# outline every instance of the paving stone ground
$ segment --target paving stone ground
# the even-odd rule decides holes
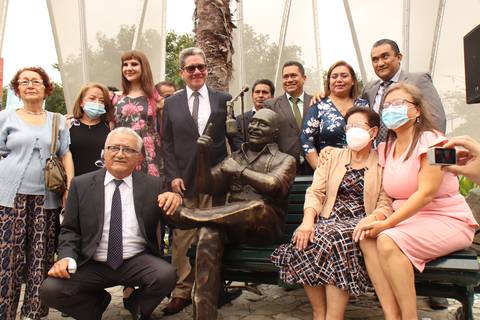
[[[298,320],[311,319],[311,309],[303,289],[287,291],[277,286],[271,285],[259,285],[259,289],[264,294],[260,296],[250,292],[244,291],[240,297],[231,303],[221,308],[219,312],[219,319],[224,320]],[[362,296],[358,301],[349,304],[345,319],[350,320],[380,320],[384,318],[379,304],[373,296]],[[461,305],[455,300],[449,299],[450,305],[448,309],[437,311],[430,309],[426,302],[426,298],[418,297],[419,320],[455,320],[457,311]],[[130,314],[122,306],[122,287],[115,287],[107,290],[112,294],[112,301],[103,316],[103,320],[131,320]],[[192,319],[192,307],[190,306],[178,314],[170,316],[164,316],[161,310],[167,303],[166,298],[152,315],[152,320],[183,320]],[[474,310],[474,319],[480,319],[480,295],[476,295]],[[59,320],[68,320],[72,318],[63,318],[57,310],[51,310],[49,316],[44,319]]]

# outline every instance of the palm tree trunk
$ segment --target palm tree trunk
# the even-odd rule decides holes
[[[196,43],[205,53],[209,70],[209,74],[207,82],[208,85],[219,90],[228,91],[229,82],[232,76],[233,67],[232,64],[232,56],[234,52],[232,42],[232,33],[235,26],[232,21],[232,16],[230,12],[230,0],[195,0],[196,7],[194,16],[195,18],[195,25]]]

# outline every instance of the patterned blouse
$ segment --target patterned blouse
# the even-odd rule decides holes
[[[320,152],[324,147],[329,146],[341,148],[346,147],[346,142],[345,127],[346,123],[344,117],[328,96],[318,102],[310,108],[305,118],[302,132],[300,137],[303,151],[306,154],[310,152]],[[353,103],[354,106],[369,107],[368,101],[361,98],[356,98]]]

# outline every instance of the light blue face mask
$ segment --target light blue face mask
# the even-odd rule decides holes
[[[408,111],[408,106],[405,104],[398,106],[394,107],[390,107],[382,110],[382,114],[381,115],[382,121],[388,129],[396,129],[400,127],[410,120],[407,113]]]
[[[86,102],[83,107],[83,111],[87,114],[88,117],[92,119],[96,119],[100,117],[102,115],[106,113],[104,104],[93,102]]]

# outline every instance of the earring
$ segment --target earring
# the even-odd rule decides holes
[[[418,116],[415,121],[416,124],[419,124],[420,122],[420,120]]]

